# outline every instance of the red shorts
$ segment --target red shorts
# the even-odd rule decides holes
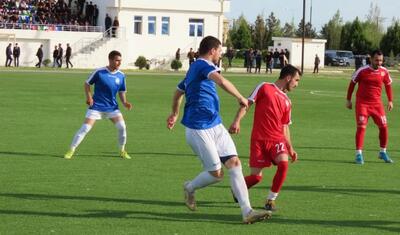
[[[368,118],[371,116],[378,127],[384,127],[387,125],[387,121],[383,105],[382,103],[376,104],[368,104],[356,103],[356,118],[357,126],[360,127],[366,127],[368,122]]]
[[[249,163],[250,167],[259,168],[270,167],[272,163],[275,165],[274,161],[276,157],[282,154],[288,154],[288,144],[286,140],[287,139],[283,139],[279,141],[259,140],[251,140],[250,153],[250,158]]]

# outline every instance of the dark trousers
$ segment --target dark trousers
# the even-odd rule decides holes
[[[14,56],[14,65],[15,67],[19,67],[19,56]]]
[[[320,65],[316,64],[314,65],[314,69],[313,73],[319,73],[319,66]]]
[[[43,58],[42,57],[38,57],[39,62],[35,65],[36,67],[41,68],[42,60]]]
[[[12,58],[11,56],[7,56],[5,64],[5,67],[10,67],[13,59]]]
[[[69,64],[70,65],[72,69],[73,65],[70,61],[70,56],[69,56],[65,58],[67,59],[66,60],[67,68],[69,68]]]
[[[62,57],[58,57],[57,60],[58,67],[60,67],[61,69],[62,65],[62,61],[63,63]]]

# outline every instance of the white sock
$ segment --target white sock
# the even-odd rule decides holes
[[[126,124],[125,124],[124,120],[118,121],[120,122],[115,123],[115,125],[118,131],[118,140],[120,148],[121,151],[125,150],[125,146],[127,138]]]
[[[77,132],[74,137],[72,141],[71,146],[70,146],[73,151],[77,148],[84,138],[89,131],[91,130],[92,126],[84,123],[81,127]]]
[[[267,199],[270,200],[276,200],[276,199],[278,195],[279,194],[271,191],[269,191],[269,194]]]
[[[215,177],[212,175],[207,171],[203,171],[197,176],[186,186],[188,191],[193,192],[197,189],[199,189],[207,186],[218,182],[222,180],[222,178],[219,178]]]
[[[356,154],[362,154],[362,150],[356,150]]]
[[[380,152],[384,152],[385,153],[386,152],[386,148],[380,148]]]
[[[241,166],[237,166],[230,169],[229,170],[231,187],[234,194],[237,199],[242,211],[243,216],[247,215],[252,209],[250,204],[248,191],[242,171],[242,167]]]

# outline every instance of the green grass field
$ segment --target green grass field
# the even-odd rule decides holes
[[[183,74],[132,73],[128,75],[128,99],[135,105],[131,112],[123,111],[128,127],[128,148],[133,160],[123,160],[117,157],[117,133],[111,122],[105,120],[98,122],[78,149],[77,154],[72,160],[65,160],[61,157],[68,148],[74,134],[82,124],[86,110],[83,85],[89,71],[60,72],[48,70],[42,72],[1,70],[0,78],[0,234],[396,234],[400,233],[400,99],[400,82],[394,80],[395,110],[388,114],[389,128],[389,151],[396,164],[386,164],[378,160],[378,131],[371,119],[367,131],[364,153],[366,164],[362,166],[353,164],[355,127],[354,112],[344,108],[344,101],[350,74],[339,74],[315,76],[305,75],[296,91],[290,94],[293,105],[291,132],[294,146],[299,155],[300,161],[290,165],[288,176],[277,202],[280,209],[271,220],[251,225],[242,225],[240,211],[232,200],[227,176],[222,183],[197,191],[198,211],[190,213],[183,204],[182,183],[201,172],[201,165],[185,142],[184,129],[181,124],[171,131],[166,129],[165,120],[169,113],[172,94]],[[244,166],[244,172],[248,174],[249,139],[253,114],[249,114],[242,122],[242,132],[234,138]],[[276,76],[231,74],[227,76],[246,96],[261,81],[274,81]],[[264,169],[264,181],[250,191],[251,201],[254,207],[262,207],[276,168]],[[220,90],[222,115],[225,126],[229,126],[237,109],[236,100]],[[400,77],[398,73],[391,75],[396,79]]]

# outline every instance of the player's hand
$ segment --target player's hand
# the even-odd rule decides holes
[[[93,99],[94,98],[90,97],[88,99],[87,97],[86,103],[89,107],[93,106]]]
[[[352,108],[352,101],[351,100],[347,100],[346,103],[346,107],[351,110]]]
[[[174,126],[177,120],[178,116],[174,114],[170,114],[168,118],[167,119],[167,128],[171,130]]]
[[[293,162],[297,161],[298,157],[298,155],[296,151],[292,150],[290,150],[289,154],[291,158],[291,160],[292,164]]]
[[[134,107],[133,106],[131,103],[127,102],[124,102],[126,103],[123,103],[124,107],[128,110],[130,110]]]
[[[239,104],[244,107],[246,108],[246,111],[248,109],[249,105],[248,99],[244,98],[245,97],[240,97],[238,100]]]
[[[240,123],[238,122],[233,122],[230,127],[229,129],[229,133],[233,134],[237,134],[240,133]]]
[[[389,101],[391,102],[388,102],[387,109],[389,111],[391,111],[393,108],[393,102]]]

